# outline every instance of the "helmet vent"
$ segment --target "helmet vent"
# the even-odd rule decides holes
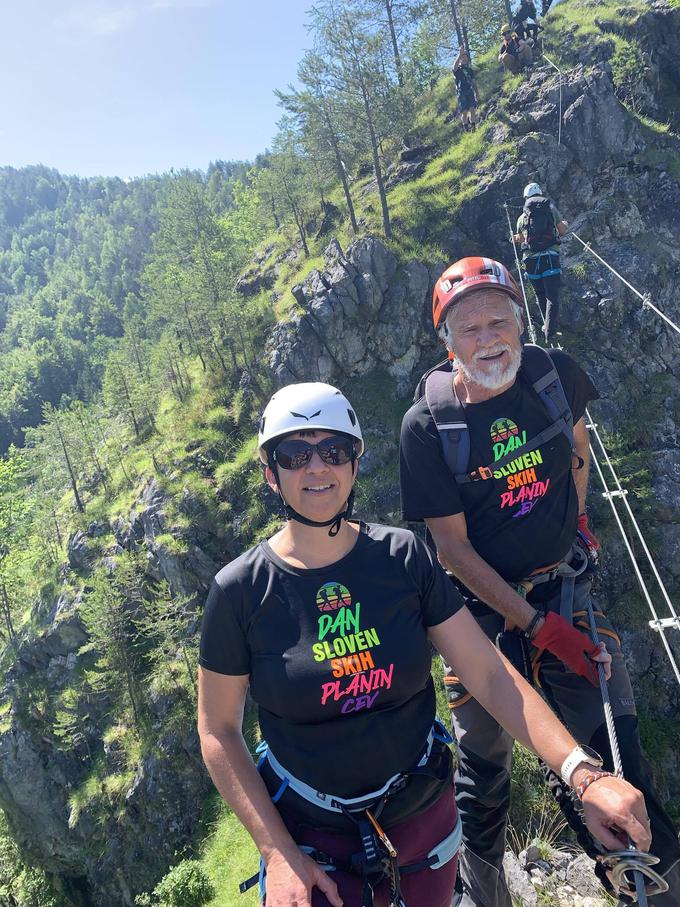
[[[354,426],[356,425],[356,416],[352,409],[348,408],[347,413],[348,411],[348,416],[353,427]]]

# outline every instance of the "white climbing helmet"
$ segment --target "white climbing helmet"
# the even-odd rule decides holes
[[[260,459],[264,464],[268,464],[267,449],[269,442],[295,431],[313,429],[342,432],[356,439],[356,456],[360,457],[364,450],[363,438],[356,414],[348,399],[336,388],[323,382],[310,382],[293,384],[283,387],[272,396],[263,413],[260,421],[258,439],[258,452]]]
[[[543,195],[540,186],[535,182],[531,182],[524,187],[523,196],[525,199],[534,196],[539,195]]]

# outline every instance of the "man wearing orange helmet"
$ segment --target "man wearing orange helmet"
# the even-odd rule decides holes
[[[592,662],[597,651],[587,633],[592,569],[599,543],[587,527],[586,504],[589,458],[588,434],[583,417],[587,402],[599,396],[590,378],[567,353],[522,344],[522,296],[505,266],[489,258],[473,257],[457,261],[436,281],[433,299],[433,323],[450,356],[421,379],[415,402],[403,419],[400,454],[403,519],[425,522],[438,554],[483,630],[530,680],[538,683],[593,765],[611,761],[601,699]],[[461,872],[465,890],[458,902],[465,907],[512,907],[502,869],[510,791],[510,770],[513,740],[448,671],[445,682],[458,744],[457,801],[463,824]],[[680,892],[680,849],[674,829],[654,790],[650,768],[641,752],[633,694],[617,635],[603,611],[595,607],[598,626],[612,659],[609,690],[626,778],[644,793],[651,822],[654,852],[672,890],[648,900],[655,907],[677,905]],[[568,780],[568,766],[562,766],[562,779]]]

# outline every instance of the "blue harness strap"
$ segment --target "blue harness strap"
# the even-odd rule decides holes
[[[553,250],[526,257],[524,262],[526,276],[531,280],[538,280],[546,277],[560,275],[561,271],[560,265],[554,266],[553,257],[555,257],[559,263],[559,253]],[[536,262],[536,270],[532,272],[526,267],[528,261]],[[547,259],[545,270],[541,270],[543,258]]]
[[[400,773],[393,776],[379,789],[355,798],[344,798],[319,791],[293,775],[282,765],[270,750],[267,743],[263,741],[255,752],[261,755],[257,765],[259,771],[266,761],[281,781],[281,785],[272,799],[275,804],[288,788],[313,805],[338,814],[344,814],[348,811],[359,811],[371,807],[375,802],[388,793],[405,778],[408,773]],[[414,769],[418,769],[426,765],[432,752],[432,747],[435,740],[448,744],[454,742],[442,723],[437,717],[428,735],[423,753]]]

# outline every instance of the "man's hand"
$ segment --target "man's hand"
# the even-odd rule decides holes
[[[650,824],[642,793],[624,780],[616,777],[604,777],[590,785],[583,795],[584,820],[589,830],[609,850],[627,849],[629,837],[639,850],[648,851],[651,844]]]
[[[323,869],[310,857],[301,851],[297,851],[288,857],[278,854],[267,860],[266,901],[267,907],[312,907],[312,890],[315,886],[319,888],[333,907],[343,907],[343,903],[335,883]]]
[[[587,513],[584,512],[578,516],[578,521],[577,532],[588,548],[591,548],[595,551],[599,551],[601,546],[599,540],[592,532],[589,527]]]
[[[548,612],[538,631],[531,640],[532,644],[540,649],[546,649],[558,658],[574,672],[585,678],[595,686],[599,683],[595,661],[603,664],[607,680],[611,675],[611,657],[602,643],[594,644],[590,638],[576,629],[564,618],[553,612]]]

